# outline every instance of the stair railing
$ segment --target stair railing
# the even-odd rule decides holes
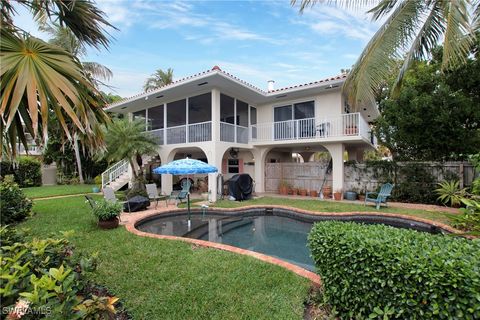
[[[107,170],[102,173],[102,189],[112,182],[113,182],[121,176],[126,173],[128,173],[129,166],[129,162],[126,160],[122,160],[118,162],[109,167]]]

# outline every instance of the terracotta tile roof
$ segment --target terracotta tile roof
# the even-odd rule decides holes
[[[215,65],[212,69],[197,73],[180,79],[172,82],[171,84],[165,85],[158,88],[152,89],[123,99],[106,106],[109,107],[116,106],[135,99],[142,96],[147,96],[155,92],[159,92],[165,89],[176,85],[183,82],[212,73],[220,73],[244,85],[265,95],[269,93],[275,93],[291,89],[304,87],[318,84],[330,81],[336,80],[340,80],[346,78],[346,74],[344,74],[312,82],[272,90],[267,92],[227,72],[221,69],[219,66]]]
[[[314,85],[330,81],[345,79],[347,76],[347,74],[343,74],[320,80],[312,82],[302,84],[286,87],[281,88],[268,91],[268,93],[274,93],[283,91],[291,89],[304,87],[312,85]]]

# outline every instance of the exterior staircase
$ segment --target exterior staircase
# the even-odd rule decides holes
[[[108,168],[107,170],[102,173],[102,191],[105,187],[109,187],[116,191],[117,191],[125,185],[130,182],[130,174],[129,163],[125,160],[121,160]]]
[[[129,162],[126,160],[122,160],[110,166],[106,171],[102,172],[102,189],[106,187],[110,187],[115,191],[117,191],[130,182],[131,178],[131,170]],[[143,156],[142,159],[143,164],[141,169],[145,170],[145,166],[151,161],[151,156]]]

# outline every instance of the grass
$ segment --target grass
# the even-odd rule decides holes
[[[308,281],[280,267],[262,262],[253,258],[213,249],[203,248],[196,248],[189,244],[181,242],[140,237],[127,232],[123,227],[108,231],[98,229],[88,207],[80,196],[60,199],[52,199],[35,202],[34,207],[36,214],[20,226],[29,228],[34,236],[45,237],[57,232],[71,230],[75,231],[70,240],[76,247],[76,252],[88,253],[99,252],[99,263],[97,271],[91,276],[95,282],[107,286],[122,302],[135,319],[301,319],[304,307],[303,303],[308,294],[309,286]]]
[[[353,212],[376,211],[375,207],[362,205],[330,201],[290,199],[285,198],[264,197],[241,202],[224,200],[218,201],[210,206],[229,208],[236,208],[249,205],[283,205],[312,211],[323,212]],[[382,207],[379,212],[395,213],[409,215],[437,221],[448,224],[452,223],[451,217],[455,214],[439,211],[432,211],[417,209],[394,208],[390,207],[384,208]]]
[[[97,185],[83,184],[78,185],[58,185],[35,187],[31,187],[22,189],[26,196],[31,199],[47,197],[67,195],[83,194],[92,192],[92,188]]]

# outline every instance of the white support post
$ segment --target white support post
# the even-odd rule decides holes
[[[344,145],[341,143],[337,143],[339,144],[334,144],[325,146],[328,150],[332,158],[332,164],[333,164],[332,168],[333,188],[333,192],[343,192],[344,180],[344,164],[343,157],[345,149]]]

